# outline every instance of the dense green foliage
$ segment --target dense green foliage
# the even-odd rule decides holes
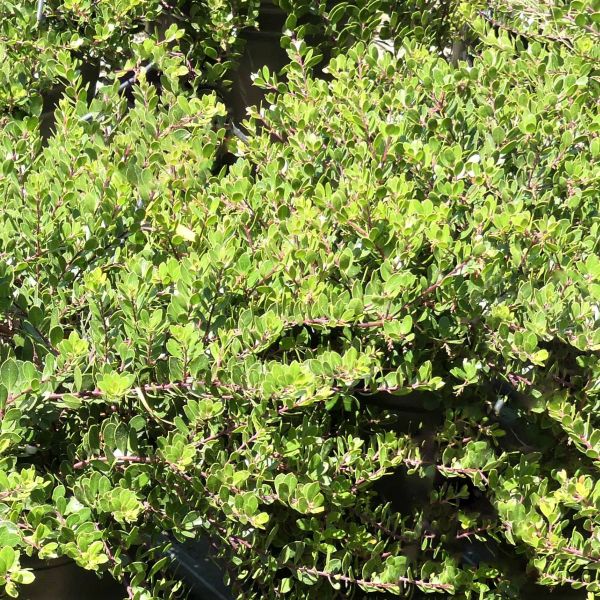
[[[36,110],[41,98],[36,93],[56,86],[60,89],[73,82],[76,73],[84,73],[89,81],[100,75],[114,81],[114,74],[138,69],[142,63],[155,62],[164,68],[165,54],[186,57],[186,64],[180,64],[178,71],[168,73],[169,79],[185,76],[194,86],[220,83],[226,77],[242,45],[238,37],[240,29],[256,25],[259,0],[208,0],[198,3],[176,0],[171,4],[158,0],[48,0],[44,7],[42,20],[38,22],[34,3],[5,0],[0,6],[0,113],[17,109],[27,112]],[[179,50],[172,47],[174,40],[179,40]]]
[[[530,582],[600,592],[600,257],[600,99],[598,1],[485,8],[418,2],[423,12],[416,27],[416,6],[391,2],[310,4],[280,2],[289,15],[285,40],[290,59],[285,78],[261,69],[255,81],[268,92],[265,105],[250,109],[247,140],[230,139],[225,107],[201,86],[224,77],[242,46],[236,41],[240,24],[255,22],[257,3],[182,3],[182,27],[145,35],[135,24],[155,21],[166,5],[148,2],[51,3],[40,27],[30,4],[2,4],[0,135],[0,585],[10,597],[33,578],[25,556],[70,557],[86,569],[110,570],[137,600],[170,598],[176,589],[164,554],[166,533],[180,540],[207,535],[225,559],[229,581],[240,598],[343,598],[362,595],[446,594],[464,598],[517,598]],[[130,103],[107,84],[91,103],[78,68],[93,54],[116,70],[153,61],[162,72],[160,92],[140,75]],[[64,86],[53,135],[45,142],[39,128],[40,90]],[[448,61],[447,43],[460,30],[473,51],[472,63]],[[226,148],[237,157],[228,169],[220,160]],[[388,479],[395,490],[390,503],[380,484]]]

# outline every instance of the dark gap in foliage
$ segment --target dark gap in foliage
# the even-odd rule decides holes
[[[47,144],[49,138],[54,134],[55,128],[55,112],[61,99],[62,99],[66,88],[71,82],[64,82],[53,86],[48,90],[41,92],[42,104],[42,109],[40,119],[40,136],[44,144]],[[87,88],[87,100],[90,104],[96,94],[96,87],[99,81],[101,69],[99,60],[90,60],[85,57],[81,57],[82,63],[80,71],[83,85]]]

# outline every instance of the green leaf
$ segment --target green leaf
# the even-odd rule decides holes
[[[0,381],[2,384],[8,391],[10,393],[16,391],[16,385],[19,379],[19,369],[15,360],[9,358],[4,362],[0,368]]]
[[[176,234],[178,235],[187,241],[194,242],[196,238],[196,234],[190,229],[182,224],[178,224],[176,228]]]

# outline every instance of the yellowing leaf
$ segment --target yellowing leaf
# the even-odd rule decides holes
[[[184,225],[178,224],[176,230],[176,234],[180,236],[186,240],[190,242],[194,242],[196,238],[196,233]]]

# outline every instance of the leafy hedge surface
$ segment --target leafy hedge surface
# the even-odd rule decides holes
[[[404,0],[400,3],[396,0],[365,0],[357,2],[322,0],[271,0],[287,14],[285,46],[288,39],[302,39],[326,56],[344,53],[351,45],[361,41],[389,45],[409,36],[414,40],[425,41],[433,47],[441,51],[451,42],[456,29],[464,20],[464,15],[458,12],[459,2],[455,0]]]
[[[128,70],[138,70],[141,64],[156,63],[165,68],[165,55],[186,55],[187,64],[168,74],[173,78],[184,75],[196,84],[216,84],[226,77],[241,46],[238,36],[242,28],[255,26],[260,0],[205,0],[201,3],[174,0],[168,3],[160,0],[45,0],[41,19],[38,23],[34,2],[4,0],[0,6],[0,113],[18,110],[35,113],[40,100],[35,91],[47,92],[54,86],[63,86],[74,80],[76,73],[85,73],[95,86],[97,77],[104,76],[114,80],[114,73],[125,75]],[[175,40],[179,40],[180,51],[172,46]]]
[[[68,88],[57,114],[55,134],[43,148],[36,117],[5,118],[1,140],[0,345],[0,580],[10,596],[34,577],[23,565],[24,555],[69,556],[88,569],[109,569],[127,585],[130,599],[169,598],[174,588],[166,569],[164,532],[183,540],[203,532],[221,550],[240,598],[339,598],[367,592],[408,595],[415,590],[466,597],[517,598],[526,580],[585,589],[594,597],[600,552],[599,300],[600,91],[597,47],[584,55],[553,39],[515,41],[473,19],[482,55],[455,67],[418,43],[405,39],[396,54],[360,44],[330,61],[326,81],[310,74],[317,56],[298,35],[288,38],[290,61],[285,84],[263,71],[255,81],[271,92],[264,109],[253,109],[247,143],[237,142],[238,161],[226,172],[218,159],[225,145],[234,146],[222,125],[225,109],[211,96],[193,98],[178,86],[178,53],[164,54],[162,96],[141,78],[133,109],[110,86],[89,107],[81,80]],[[383,504],[377,490],[378,481],[397,472],[395,503]],[[415,488],[428,490],[427,501],[401,502]]]

